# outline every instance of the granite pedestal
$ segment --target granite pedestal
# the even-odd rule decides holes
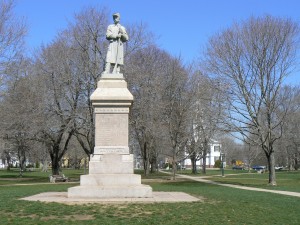
[[[152,189],[150,186],[141,184],[141,176],[133,174],[133,155],[129,153],[128,140],[128,119],[129,109],[134,98],[127,88],[127,84],[122,74],[102,74],[101,78],[97,84],[97,88],[91,96],[90,99],[94,108],[95,118],[95,145],[94,154],[91,156],[89,164],[89,174],[80,176],[80,186],[74,187],[68,189],[68,198],[152,198]]]

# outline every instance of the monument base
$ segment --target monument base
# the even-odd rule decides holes
[[[133,156],[130,154],[102,154],[100,155],[93,155],[91,158],[89,167],[90,169],[90,174],[86,175],[81,175],[80,180],[80,186],[74,187],[68,189],[68,198],[152,198],[152,189],[150,186],[141,184],[141,176],[139,175],[133,174]]]
[[[91,156],[89,164],[89,175],[82,175],[80,178],[80,186],[74,187],[68,189],[68,198],[88,198],[92,199],[119,198],[152,198],[152,189],[150,186],[141,184],[141,176],[133,174],[133,155],[129,153],[128,140],[128,119],[129,109],[134,98],[127,88],[127,84],[122,74],[102,74],[96,89],[90,97],[94,108],[95,118],[95,142],[94,155]]]
[[[152,196],[152,187],[145,185],[129,186],[125,186],[121,185],[123,186],[81,186],[70,188],[68,190],[68,198],[90,198],[95,199],[104,198],[151,198]]]

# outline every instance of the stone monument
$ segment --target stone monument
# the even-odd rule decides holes
[[[94,109],[95,121],[95,143],[94,154],[90,156],[89,169],[89,174],[80,176],[80,186],[74,187],[68,189],[68,198],[152,198],[152,189],[150,186],[141,184],[141,176],[133,174],[133,155],[129,153],[128,140],[128,119],[129,109],[134,98],[127,88],[127,83],[124,78],[122,73],[120,73],[120,66],[123,65],[123,44],[128,40],[128,36],[124,27],[119,24],[120,18],[120,13],[113,14],[114,24],[108,26],[106,36],[110,43],[108,49],[106,60],[105,70],[97,84],[97,88],[90,97]]]

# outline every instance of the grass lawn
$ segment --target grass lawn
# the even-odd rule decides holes
[[[206,169],[206,174],[202,174],[200,169],[198,172],[197,170],[197,174],[192,174],[191,171],[192,171],[191,169],[181,170],[178,171],[178,174],[181,174],[195,176],[214,176],[221,175],[222,173],[220,169],[212,168],[210,169]],[[226,169],[225,171],[225,175],[226,173],[235,174],[247,173],[247,171],[245,170],[236,170]],[[171,173],[171,170],[170,171]]]
[[[300,171],[280,171],[276,172],[276,176],[277,186],[272,186],[268,185],[268,173],[259,174],[255,172],[251,173],[235,173],[235,175],[232,175],[231,171],[226,171],[225,173],[225,177],[218,177],[216,176],[208,178],[207,179],[215,181],[222,183],[242,185],[267,189],[278,190],[298,192],[300,192]]]
[[[43,180],[48,182],[48,174],[37,172],[26,172],[23,179],[28,178],[32,178],[25,181],[18,181],[13,172],[8,176],[7,171],[0,171],[0,224],[127,224],[220,224],[300,224],[300,218],[299,214],[300,204],[300,199],[292,197],[273,194],[248,191],[189,181],[174,181],[168,180],[168,176],[160,174],[152,175],[151,179],[146,182],[151,185],[154,191],[180,191],[188,193],[192,195],[201,197],[204,201],[191,203],[164,203],[100,205],[102,204],[68,205],[53,203],[30,202],[21,200],[19,198],[32,195],[43,192],[56,191],[67,191],[67,188],[79,184],[70,184],[66,183],[56,184],[38,184]],[[67,170],[63,173],[76,178],[82,171]],[[10,186],[3,185],[2,180],[8,178],[16,178],[9,180]],[[12,185],[21,183],[29,185]],[[155,181],[159,177],[159,182]]]
[[[37,183],[45,183],[49,182],[49,177],[51,174],[51,169],[47,172],[40,172],[39,168],[31,172],[30,171],[24,172],[22,177],[19,177],[19,170],[14,168],[13,168],[9,171],[2,169],[0,169],[0,185],[10,184],[14,184],[16,183],[20,184]],[[66,169],[62,172],[64,173],[66,177],[70,178],[70,180],[78,181],[79,180],[79,176],[83,174],[85,172],[82,170],[78,170]]]

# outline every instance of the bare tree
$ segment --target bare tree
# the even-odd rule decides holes
[[[300,157],[300,130],[299,126],[300,120],[300,91],[299,86],[292,87],[290,86],[284,86],[280,93],[281,99],[281,104],[285,106],[283,109],[279,108],[278,110],[281,111],[288,106],[289,108],[283,127],[283,135],[281,139],[276,143],[275,147],[275,151],[278,161],[279,166],[287,165],[289,170],[299,169],[300,165],[299,161]]]
[[[222,148],[222,153],[223,151],[226,155],[226,165],[230,165],[235,161],[239,159],[241,160],[241,144],[235,142],[235,139],[227,134],[221,137],[220,136],[220,141]]]
[[[199,77],[192,82],[194,87],[193,95],[194,97],[193,107],[191,111],[192,115],[191,131],[190,140],[191,145],[188,149],[192,164],[192,173],[196,173],[196,161],[202,159],[202,173],[206,175],[206,158],[209,153],[210,149],[210,145],[217,134],[220,130],[221,122],[224,117],[224,95],[221,94],[218,80],[212,79],[202,73],[198,71],[195,75]]]
[[[0,3],[0,94],[1,98],[5,98],[3,91],[8,89],[7,85],[12,76],[14,78],[15,75],[14,71],[19,69],[19,65],[22,49],[23,51],[24,38],[26,34],[26,26],[23,19],[18,18],[14,15],[14,11],[15,1],[11,0],[1,0]],[[5,126],[7,129],[9,121],[5,121],[3,116],[1,122],[1,133],[3,137],[6,133]],[[4,154],[9,161],[11,157],[8,149],[4,149]],[[14,83],[14,81],[11,82]]]
[[[280,105],[278,94],[284,79],[291,72],[295,65],[298,30],[297,24],[288,19],[275,18],[270,16],[265,16],[256,18],[252,17],[243,23],[236,24],[211,38],[207,50],[207,59],[208,67],[212,73],[219,75],[227,83],[230,96],[228,107],[230,114],[231,125],[231,130],[235,131],[248,138],[255,137],[255,141],[260,145],[268,160],[269,176],[269,184],[276,185],[274,149],[274,142],[280,138],[282,134],[282,126],[286,113],[286,109],[281,113],[277,113],[277,110]]]
[[[39,93],[32,87],[35,86],[31,77],[27,76],[30,70],[31,65],[29,62],[23,64],[24,68],[19,68],[18,74],[14,74],[15,79],[7,86],[7,90],[3,97],[3,100],[0,109],[2,121],[1,131],[6,140],[10,142],[10,150],[16,153],[19,160],[21,175],[25,168],[25,163],[29,157],[33,148],[33,138],[39,123],[40,115],[39,117],[41,99]]]
[[[26,32],[26,26],[23,19],[16,17],[13,12],[15,4],[15,0],[1,0],[0,3],[0,86],[2,86],[12,74],[8,71],[10,70],[13,63],[21,57],[21,53],[23,49],[24,39]]]
[[[158,165],[157,160],[160,155],[169,156],[170,163],[172,161],[174,171],[176,171],[177,163],[184,154],[184,148],[187,141],[187,115],[189,115],[189,105],[191,98],[188,86],[188,74],[186,70],[182,65],[181,59],[172,57],[167,53],[161,50],[154,45],[149,46],[140,50],[130,56],[128,62],[126,69],[130,90],[135,98],[131,112],[131,127],[139,144],[141,155],[143,159],[145,175],[148,175],[150,171],[150,164],[153,171]]]
[[[61,160],[68,148],[71,138],[74,134],[75,130],[75,121],[77,118],[78,107],[82,99],[81,73],[78,70],[72,59],[73,52],[72,45],[69,41],[68,34],[63,32],[58,37],[55,42],[45,48],[42,49],[41,53],[36,60],[36,72],[43,80],[43,85],[39,88],[43,89],[44,117],[44,122],[40,128],[37,138],[44,143],[50,155],[52,166],[52,174],[59,174]]]
[[[97,82],[105,65],[105,58],[107,45],[107,41],[105,39],[105,34],[108,23],[108,10],[104,8],[88,7],[75,15],[75,21],[68,28],[65,32],[68,33],[69,40],[72,45],[73,53],[70,57],[80,74],[81,83],[83,96],[82,101],[79,102],[78,107],[77,118],[75,121],[75,129],[74,134],[83,150],[88,156],[94,152],[94,123],[93,108],[89,99],[91,95],[97,86]]]
[[[169,55],[163,51],[152,45],[146,48],[137,51],[129,57],[126,71],[128,78],[129,89],[134,96],[134,100],[130,116],[130,127],[139,144],[141,155],[143,159],[143,164],[145,175],[148,175],[150,171],[150,165],[152,161],[151,169],[153,169],[154,164],[157,164],[155,159],[156,159],[158,149],[161,144],[158,144],[160,136],[162,132],[161,118],[162,104],[162,95],[163,89],[161,84],[165,74],[165,62],[169,60]]]
[[[193,104],[193,93],[191,90],[191,79],[189,79],[189,70],[183,66],[182,60],[179,56],[179,58],[173,58],[170,62],[166,63],[167,72],[163,82],[164,91],[162,101],[164,105],[163,116],[163,124],[165,124],[167,132],[166,133],[166,137],[169,142],[170,146],[170,154],[172,165],[173,175],[173,179],[175,179],[177,168],[177,163],[185,158],[185,146],[187,145],[190,132],[191,111]]]

